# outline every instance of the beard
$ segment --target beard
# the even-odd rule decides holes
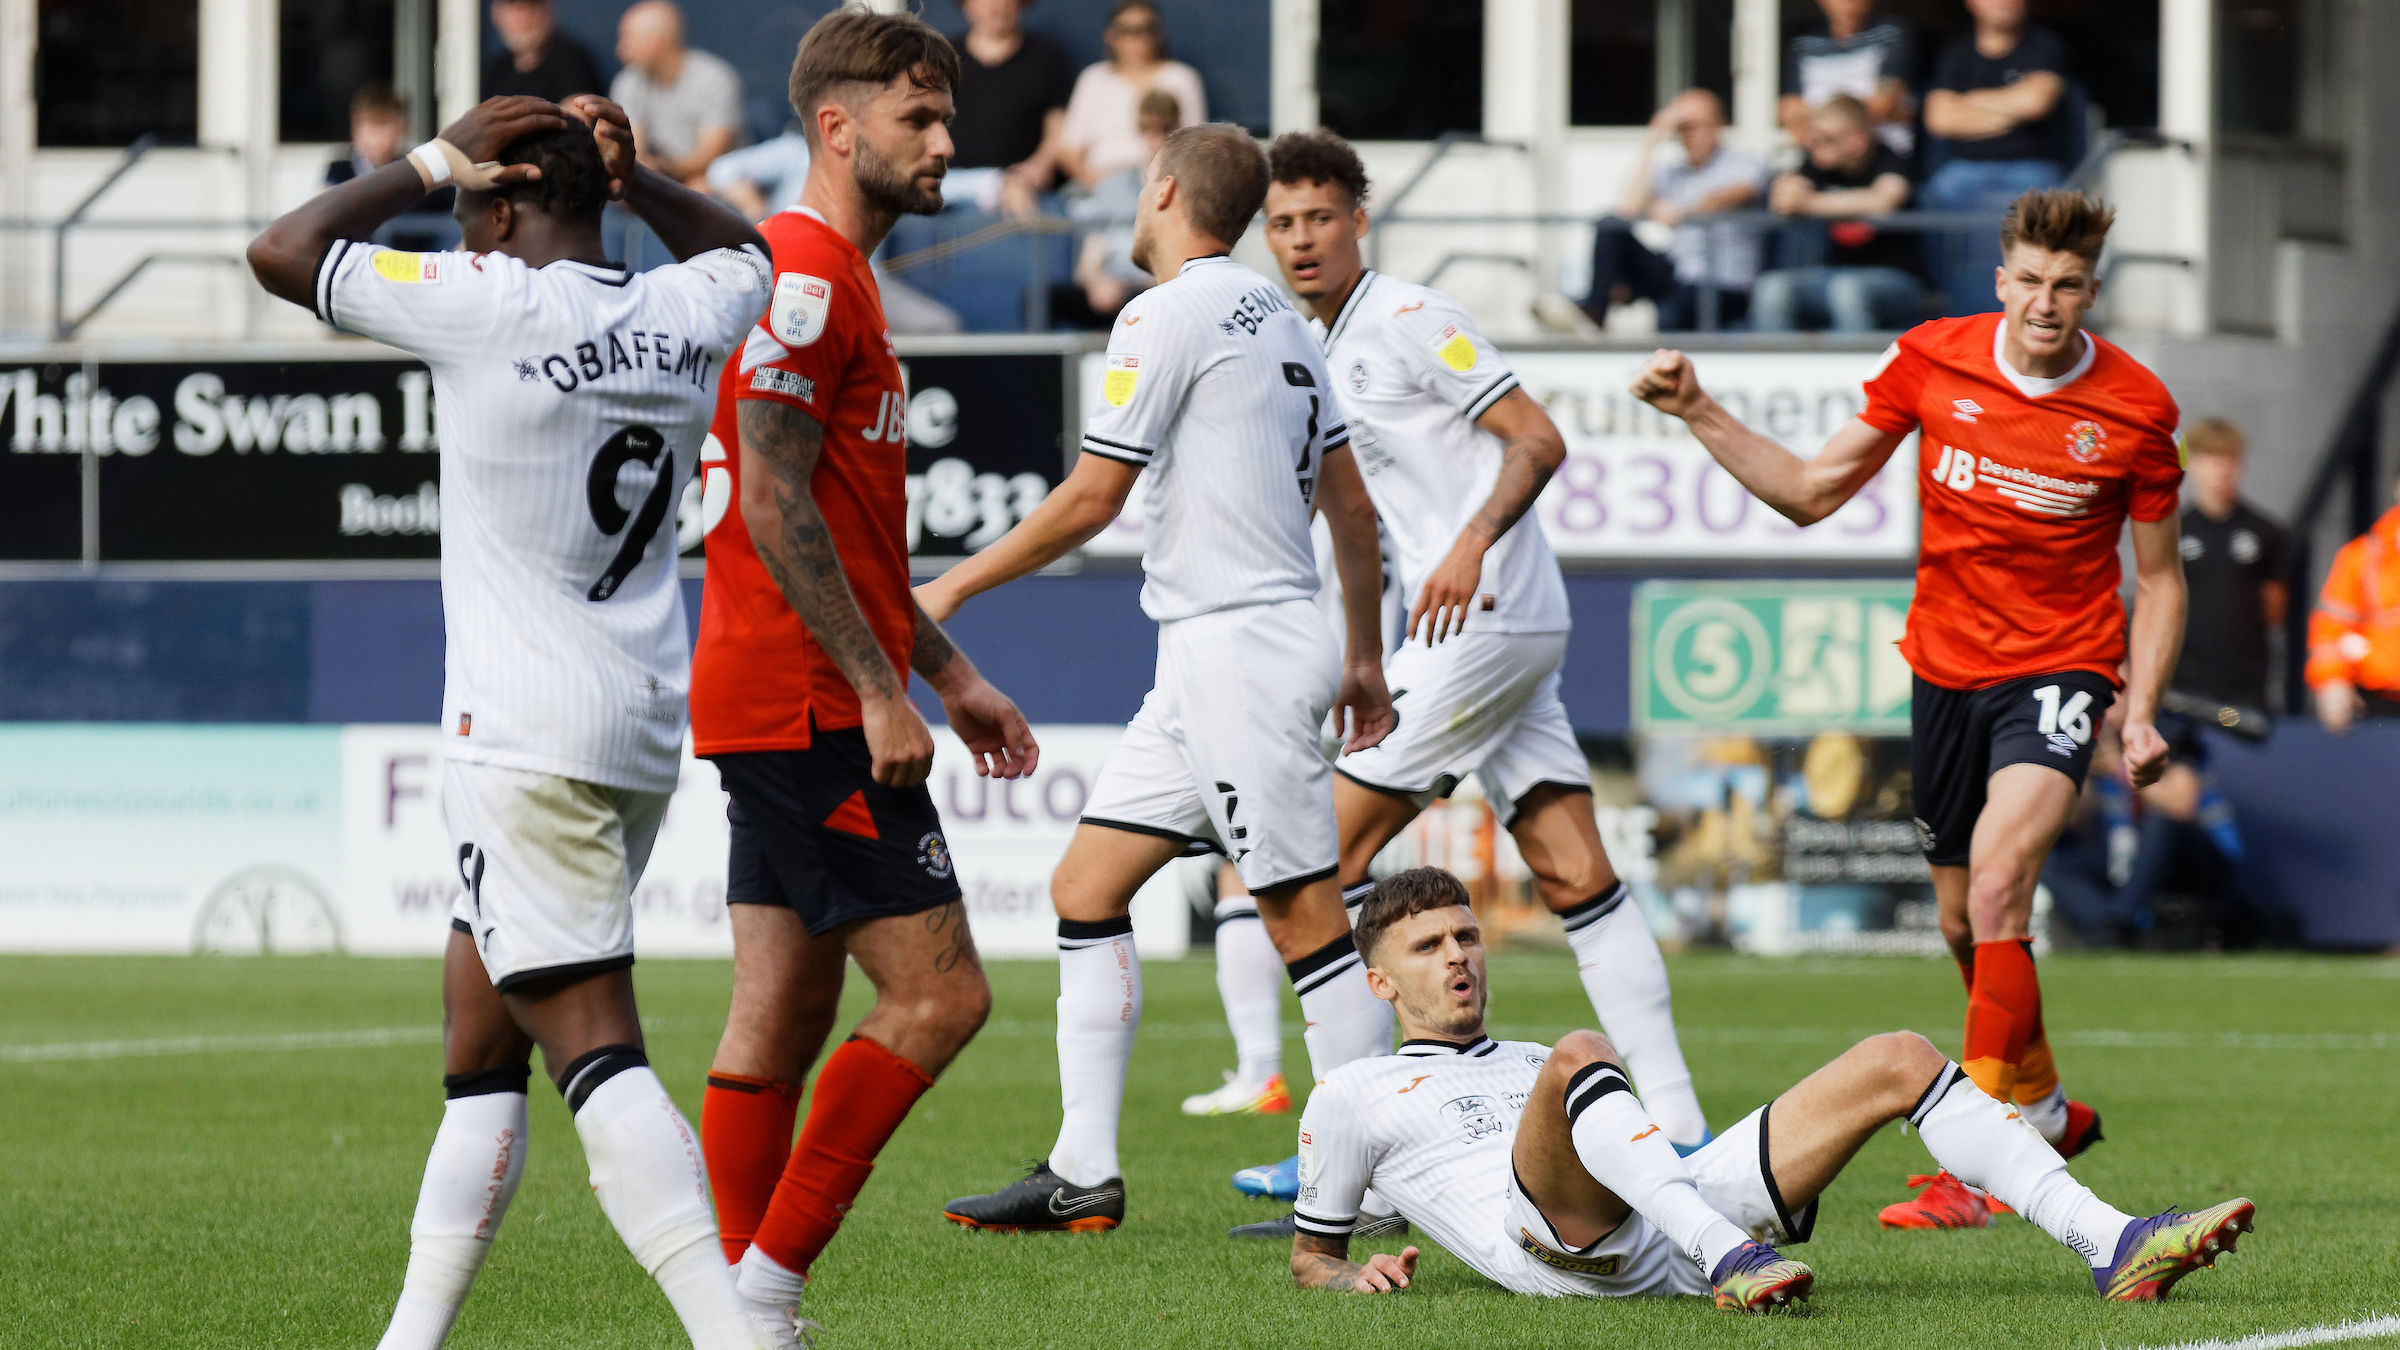
[[[944,201],[938,185],[929,189],[918,186],[915,175],[904,173],[893,161],[882,156],[869,140],[862,135],[855,144],[853,177],[861,196],[870,207],[895,214],[933,215],[943,211]]]

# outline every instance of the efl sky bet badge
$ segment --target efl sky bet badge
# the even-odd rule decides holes
[[[1106,370],[1102,390],[1105,401],[1115,407],[1124,407],[1133,396],[1138,380],[1140,356],[1128,353],[1110,353],[1106,359]]]
[[[372,266],[379,275],[392,282],[403,283],[435,282],[439,278],[439,255],[376,249],[371,256]]]
[[[820,338],[825,330],[830,308],[830,283],[820,278],[800,273],[785,273],[777,277],[769,318],[769,329],[773,336],[787,347],[798,348],[811,344]]]
[[[1478,360],[1472,339],[1454,323],[1445,326],[1432,342],[1435,352],[1446,365],[1455,371],[1463,373],[1472,369]]]
[[[2088,464],[2095,463],[2101,458],[2105,448],[2105,431],[2098,423],[2086,420],[2075,423],[2067,434],[2067,449],[2070,456],[2079,463]]]

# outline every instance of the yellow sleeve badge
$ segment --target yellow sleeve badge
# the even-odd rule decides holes
[[[1130,353],[1111,353],[1107,355],[1102,391],[1105,402],[1115,407],[1123,407],[1131,400],[1137,386],[1141,359],[1139,355]]]
[[[1432,345],[1438,357],[1452,370],[1463,373],[1473,369],[1478,359],[1474,341],[1457,324],[1446,324],[1434,339]]]
[[[440,262],[439,255],[378,249],[371,254],[371,263],[377,274],[390,281],[398,283],[434,282],[438,280]]]

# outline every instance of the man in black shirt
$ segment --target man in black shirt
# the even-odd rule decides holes
[[[1784,331],[1826,328],[1846,332],[1906,329],[1924,317],[1924,288],[1913,273],[1917,263],[1916,240],[1855,217],[1880,215],[1906,208],[1911,194],[1907,163],[1875,136],[1870,112],[1859,100],[1842,93],[1807,115],[1807,160],[1798,171],[1778,177],[1770,191],[1769,208],[1782,215],[1833,218],[1826,228],[1828,243],[1825,266],[1770,270],[1759,277],[1751,295],[1751,322],[1756,331]]]
[[[2284,530],[2238,498],[2244,451],[2243,435],[2230,421],[2211,417],[2195,423],[2185,434],[2191,504],[2182,514],[2180,546],[2190,600],[2183,648],[2170,688],[2217,703],[2261,710],[2268,706],[2269,633],[2283,624],[2289,597]]]
[[[1935,60],[1925,101],[1925,126],[1941,164],[1923,184],[1919,197],[1925,209],[2000,214],[2025,191],[2054,187],[2064,175],[2067,129],[2062,111],[2070,62],[2064,43],[2054,31],[2026,22],[2026,0],[1966,0],[1975,27],[1945,45]],[[1994,229],[1950,235],[1940,276],[1950,315],[1999,310],[1993,277],[2000,260]]]
[[[951,170],[996,170],[1004,172],[1000,201],[1010,215],[1031,214],[1035,194],[1048,189],[1057,174],[1052,160],[1075,76],[1065,48],[1046,36],[1026,31],[1020,21],[1028,0],[963,0],[961,7],[970,27],[952,40],[963,58],[951,133],[956,149]]]
[[[487,59],[482,72],[482,93],[485,98],[524,94],[560,104],[577,93],[607,94],[609,86],[591,52],[573,37],[557,29],[553,0],[492,0],[489,17],[505,48]]]
[[[1919,71],[1915,28],[1904,18],[1876,13],[1876,0],[1817,0],[1824,18],[1800,29],[1786,43],[1777,119],[1796,144],[1805,146],[1809,141],[1808,115],[1837,95],[1846,94],[1860,101],[1872,118],[1876,137],[1903,158],[1914,154],[1913,127]]]

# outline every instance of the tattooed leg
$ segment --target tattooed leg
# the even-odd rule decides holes
[[[961,902],[954,901],[916,915],[863,921],[847,933],[846,946],[877,989],[877,1003],[856,1030],[932,1075],[938,1075],[980,1028],[989,1011],[991,996]]]

